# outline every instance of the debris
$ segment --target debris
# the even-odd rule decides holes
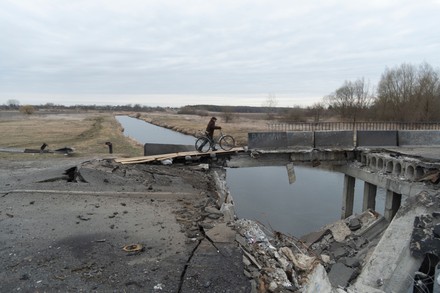
[[[289,184],[293,184],[296,180],[296,177],[293,163],[290,163],[286,165],[287,172],[288,174]]]
[[[123,247],[123,250],[127,252],[139,252],[143,250],[143,246],[140,244],[130,244],[132,245],[127,245]]]
[[[118,212],[113,212],[113,214],[107,217],[109,217],[110,218],[114,218],[117,214],[118,216]]]
[[[88,221],[92,218],[89,217],[86,217],[82,215],[78,215],[77,218],[84,221]]]
[[[162,160],[161,163],[164,165],[172,165],[173,161],[172,159],[164,159],[166,160]]]
[[[361,223],[359,219],[357,218],[352,218],[349,222],[349,228],[351,231],[355,231],[361,228]]]
[[[429,253],[440,257],[440,239],[436,233],[439,233],[440,219],[436,218],[433,214],[428,214],[415,217],[414,222],[412,234],[410,242],[410,249],[413,256],[421,257],[426,254]]]
[[[328,275],[330,282],[334,288],[341,287],[346,287],[348,283],[352,277],[355,271],[354,269],[348,267],[341,263],[337,263],[332,266],[332,267]]]
[[[347,236],[351,234],[351,230],[349,228],[345,223],[343,220],[341,220],[325,227],[327,228],[331,231],[334,238],[337,242],[343,242]]]
[[[294,265],[297,268],[303,271],[307,272],[313,269],[313,266],[316,260],[316,258],[315,257],[311,257],[300,253],[294,254],[290,248],[286,247],[282,247],[281,249],[280,247],[280,252],[284,254]]]

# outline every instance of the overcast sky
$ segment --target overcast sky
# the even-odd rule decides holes
[[[397,1],[379,0],[358,1],[352,0],[301,1],[297,0],[220,0],[174,0],[123,0],[0,0],[0,105],[12,98],[23,104],[140,104],[148,106],[179,106],[193,104],[242,105],[261,106],[270,96],[275,97],[279,106],[313,105],[347,81],[364,77],[374,87],[386,68],[393,68],[404,63],[419,64],[425,61],[436,69],[440,66],[440,0]]]

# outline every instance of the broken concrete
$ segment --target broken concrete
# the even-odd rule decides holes
[[[0,261],[3,265],[0,271],[0,291],[42,292],[46,291],[129,292],[249,292],[251,284],[245,275],[241,260],[242,256],[228,227],[223,225],[224,219],[216,204],[216,187],[210,171],[192,170],[190,166],[171,166],[149,165],[123,166],[106,159],[86,160],[78,158],[56,158],[52,160],[32,161],[4,161],[0,166]],[[124,251],[126,246],[142,248],[135,251]]]

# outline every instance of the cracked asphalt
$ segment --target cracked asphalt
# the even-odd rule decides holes
[[[235,233],[225,222],[221,215],[209,211],[216,207],[216,189],[211,172],[197,169],[192,166],[132,165],[125,166],[106,159],[47,156],[43,159],[18,161],[2,160],[0,167],[0,260],[0,292],[250,292],[250,284],[243,272],[242,254],[235,241]],[[124,247],[139,244],[142,249],[134,251],[124,251]]]

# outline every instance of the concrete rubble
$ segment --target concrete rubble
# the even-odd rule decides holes
[[[0,271],[1,290],[75,290],[96,291],[109,290],[167,292],[405,292],[414,287],[426,292],[435,292],[440,284],[438,273],[440,230],[440,202],[437,192],[424,192],[405,200],[391,223],[372,209],[327,225],[316,231],[298,238],[273,231],[254,221],[236,218],[233,198],[227,189],[222,159],[215,164],[186,164],[124,166],[109,160],[94,160],[75,162],[66,159],[63,164],[40,167],[31,163],[3,165],[2,169],[10,171],[0,176],[2,208],[0,212],[0,258],[7,269]],[[21,234],[14,231],[26,231]]]

